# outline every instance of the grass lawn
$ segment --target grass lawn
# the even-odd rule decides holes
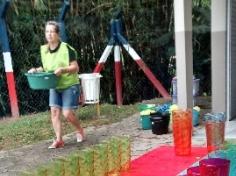
[[[50,116],[50,111],[24,116],[19,117],[21,118],[16,119],[8,118],[10,119],[0,121],[0,150],[6,150],[11,149],[25,145],[34,143],[38,142],[42,140],[52,139],[54,137],[54,133],[51,125]],[[119,107],[115,105],[105,104],[100,105],[101,116],[98,120],[96,117],[96,105],[91,105],[80,108],[76,113],[81,122],[83,127],[94,125],[98,125],[107,124],[119,121],[124,118],[128,117],[134,113],[138,112],[138,105],[124,105]],[[63,117],[63,133],[66,134],[73,132],[75,130]]]

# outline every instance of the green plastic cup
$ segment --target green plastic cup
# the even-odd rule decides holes
[[[94,151],[94,175],[97,176],[105,176],[108,172],[108,145],[105,143],[101,143],[103,144],[98,144],[93,147]]]
[[[82,150],[79,154],[79,163],[80,175],[83,176],[94,176],[94,150],[93,150],[90,148]]]

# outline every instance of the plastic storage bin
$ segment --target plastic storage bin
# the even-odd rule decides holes
[[[140,104],[139,103],[138,108],[140,112],[146,110],[154,110],[156,105],[154,104]]]
[[[151,129],[152,125],[151,124],[150,115],[141,115],[140,118],[140,123],[143,130],[147,130]]]
[[[192,122],[193,126],[195,126],[199,125],[199,115],[200,115],[199,111],[198,111],[194,109],[193,108],[192,114],[193,112],[192,118]]]
[[[177,104],[178,100],[177,93],[177,79],[175,76],[172,80],[172,102],[173,104]],[[196,103],[196,99],[195,97],[199,95],[199,87],[200,79],[195,79],[193,76],[193,102],[194,106]]]
[[[170,114],[168,113],[162,113],[156,112],[158,113],[152,113],[150,114],[151,118],[150,118],[152,126],[152,133],[155,134],[159,135],[163,134],[167,134],[168,133],[168,129],[170,117]]]
[[[92,104],[99,103],[100,89],[100,79],[102,76],[98,73],[89,73],[85,74],[80,74],[79,77],[81,80],[82,89],[84,97],[85,103],[88,104]]]
[[[29,84],[30,88],[33,89],[39,90],[44,89],[56,88],[57,84],[58,77],[53,73],[43,72],[39,72],[37,73],[25,73],[26,76]]]
[[[197,79],[193,78],[193,96],[197,96],[199,93],[199,87],[200,79]],[[177,96],[177,79],[175,76],[172,80],[172,94],[173,96]]]

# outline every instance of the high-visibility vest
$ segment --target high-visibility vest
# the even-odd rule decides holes
[[[60,46],[56,52],[54,52],[50,53],[49,49],[47,44],[41,46],[41,59],[44,71],[49,72],[54,72],[57,68],[61,67],[65,67],[69,66],[70,62],[69,53],[68,47],[69,47],[77,54],[74,48],[73,48],[66,43],[62,42],[61,42]],[[71,86],[79,83],[77,73],[64,73],[60,76],[59,76],[56,89],[65,89]],[[76,58],[77,60],[77,55]]]

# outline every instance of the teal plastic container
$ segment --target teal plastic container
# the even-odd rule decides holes
[[[199,112],[197,110],[193,109],[192,112],[192,122],[193,126],[198,126],[199,124]]]
[[[152,128],[151,120],[150,119],[150,115],[141,115],[140,118],[140,123],[143,130],[147,130]]]
[[[39,73],[25,73],[26,76],[29,84],[30,88],[33,89],[39,90],[44,89],[56,88],[57,84],[58,77],[53,73],[41,72],[37,72]]]

